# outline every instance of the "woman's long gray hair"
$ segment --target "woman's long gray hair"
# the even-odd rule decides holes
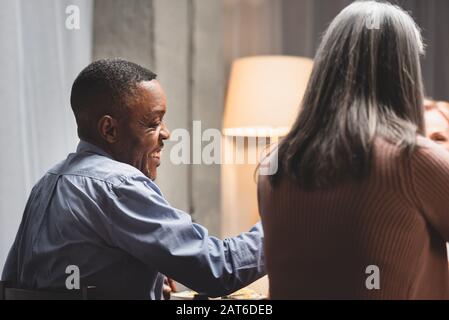
[[[370,171],[374,139],[380,136],[404,149],[412,150],[416,143],[416,135],[424,133],[423,105],[423,91],[420,56],[425,51],[419,29],[410,15],[398,7],[388,3],[372,1],[358,1],[348,6],[335,18],[325,33],[315,58],[314,67],[303,101],[301,111],[291,131],[278,147],[279,171],[269,179],[274,185],[284,175],[295,177],[297,182],[306,188],[327,187],[349,178],[360,179]]]

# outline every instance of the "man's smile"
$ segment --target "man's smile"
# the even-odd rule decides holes
[[[161,157],[163,146],[162,144],[161,146],[150,154],[150,157],[156,164],[158,167],[161,163]]]

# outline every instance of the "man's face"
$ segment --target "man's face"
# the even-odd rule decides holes
[[[445,149],[449,150],[449,119],[445,117],[444,111],[436,107],[426,110],[425,114],[426,128],[426,133],[427,137],[444,147]]]
[[[118,125],[117,144],[113,145],[114,153],[114,158],[119,161],[127,163],[135,167],[152,180],[156,179],[157,173],[157,168],[161,162],[161,151],[163,147],[163,141],[169,138],[170,134],[163,121],[166,110],[166,98],[162,88],[156,79],[151,81],[144,81],[139,84],[135,96],[128,102],[129,110],[118,120]]]

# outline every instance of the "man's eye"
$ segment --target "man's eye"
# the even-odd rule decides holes
[[[149,125],[149,129],[151,129],[155,130],[156,129],[160,126],[160,122],[156,123],[153,123]]]

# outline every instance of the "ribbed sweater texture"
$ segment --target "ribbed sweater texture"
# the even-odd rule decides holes
[[[418,137],[418,146],[411,155],[407,155],[396,146],[381,139],[376,140],[370,173],[363,181],[342,183],[325,190],[304,191],[293,179],[284,176],[274,188],[264,176],[259,181],[259,208],[265,233],[265,251],[270,287],[270,298],[281,299],[449,299],[449,276],[446,243],[449,239],[449,152],[423,137]],[[376,282],[372,276],[377,276],[380,288],[373,288]]]

